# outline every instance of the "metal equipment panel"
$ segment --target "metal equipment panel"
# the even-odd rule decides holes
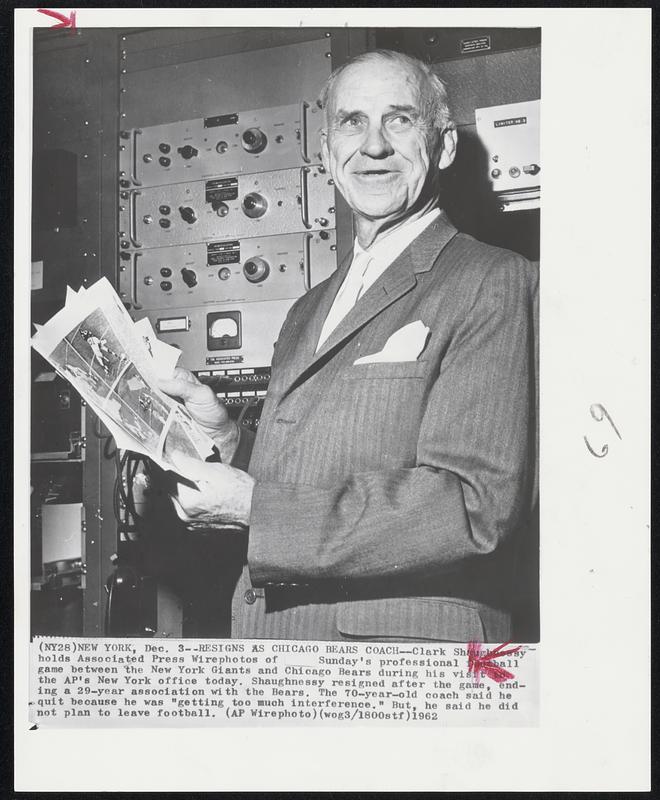
[[[230,239],[190,245],[147,249],[123,253],[119,277],[119,289],[121,298],[135,310],[179,308],[188,304],[195,306],[296,298],[331,274],[336,267],[335,230],[242,239]]]
[[[244,51],[251,51],[321,39],[328,33],[328,29],[310,28],[274,28],[208,27],[204,28],[168,28],[127,31],[121,39],[122,65],[128,73],[171,64],[180,64],[221,55],[225,56]]]
[[[541,46],[510,52],[494,53],[438,63],[434,65],[434,71],[447,83],[451,107],[457,125],[474,124],[474,108],[540,99],[540,86]]]
[[[323,38],[314,41],[205,58],[182,63],[170,64],[130,73],[131,55],[127,53],[123,62],[120,100],[122,125],[126,128],[142,128],[184,119],[196,119],[215,112],[218,106],[239,112],[254,109],[299,103],[303,99],[313,105],[331,68],[330,47],[327,39]],[[291,79],[282,80],[285,75]]]
[[[498,195],[505,210],[537,207],[540,199],[540,184],[539,121],[540,101],[525,102],[475,109],[477,130],[488,155],[488,178],[492,188]]]
[[[127,249],[191,243],[229,237],[238,238],[269,235],[334,227],[335,202],[333,185],[321,166],[235,176],[123,192],[128,196],[121,207],[120,222],[121,248]]]
[[[152,310],[148,313],[159,338],[181,350],[180,365],[194,371],[217,369],[269,367],[272,359],[274,344],[277,340],[282,323],[295,299],[284,299],[232,305],[224,304],[214,307],[206,306],[194,307],[187,305],[176,308]],[[136,318],[147,315],[142,311],[135,314]]]
[[[304,102],[292,105],[241,112],[220,104],[213,107],[213,112],[199,119],[123,131],[124,142],[120,147],[120,168],[134,185],[145,187],[188,181],[229,174],[250,173],[289,168],[320,161],[319,145],[322,116],[318,107]]]
[[[82,136],[88,136],[100,127],[99,89],[93,46],[86,37],[75,39],[72,44],[70,40],[59,40],[52,49],[42,50],[41,38],[35,48],[34,71],[34,107],[39,110],[33,115],[34,143],[47,143],[51,148]]]

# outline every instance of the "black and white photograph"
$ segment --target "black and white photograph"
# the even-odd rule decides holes
[[[451,15],[412,13],[380,25],[338,23],[305,23],[223,24],[215,12],[178,25],[165,11],[119,12],[116,24],[85,22],[85,11],[32,10],[40,25],[21,31],[30,41],[31,145],[25,149],[31,175],[29,324],[34,340],[47,340],[50,320],[99,281],[140,341],[145,370],[98,309],[49,352],[30,349],[30,505],[27,531],[30,600],[24,628],[29,642],[29,725],[36,731],[108,728],[216,729],[395,729],[541,731],[551,687],[544,659],[556,656],[555,594],[562,570],[583,590],[600,578],[582,505],[568,527],[556,480],[586,486],[572,471],[620,468],[616,451],[634,446],[629,407],[617,401],[597,370],[560,360],[569,329],[579,331],[574,356],[588,340],[566,304],[583,296],[592,267],[555,256],[557,198],[583,192],[561,181],[551,135],[557,128],[557,61],[546,62],[546,29],[556,56],[557,28],[545,14]],[[562,411],[557,374],[578,395],[570,414]],[[101,398],[99,413],[75,391],[76,379]],[[648,266],[637,252],[628,304]],[[554,561],[558,532],[579,549]],[[635,523],[643,528],[645,502],[631,499]],[[570,430],[570,443],[558,460],[554,448]],[[570,271],[578,273],[574,289],[559,280]],[[645,369],[642,352],[628,369]]]
[[[112,249],[98,263],[136,321],[147,316],[160,339],[181,349],[178,369],[164,386],[216,440],[221,460],[205,470],[205,491],[183,485],[175,490],[169,527],[183,540],[199,535],[199,517],[210,521],[198,558],[218,560],[217,577],[203,598],[197,585],[175,599],[182,617],[158,622],[153,635],[311,640],[469,642],[538,642],[537,359],[541,161],[539,148],[541,29],[353,29],[349,31],[187,29],[78,31],[76,38],[51,31],[35,31],[35,98],[48,94],[34,109],[34,160],[51,168],[36,173],[35,204],[46,194],[52,222],[35,213],[34,262],[61,246],[64,265],[91,233],[90,226],[116,228]],[[122,564],[134,560],[149,577],[147,592],[172,594],[143,557],[144,538],[157,548],[159,534],[140,518],[135,542],[122,542],[119,521],[110,519],[96,534],[122,549]],[[103,588],[114,566],[104,562],[80,584],[78,635],[105,634],[84,599],[94,595],[96,614],[105,619]],[[92,152],[82,101],[119,125],[114,160]],[[100,334],[80,328],[96,370],[112,381],[118,356]],[[35,321],[43,322],[67,283],[34,291]],[[242,260],[220,264],[211,255],[238,239]],[[88,206],[83,191],[95,199],[101,215],[82,224],[79,208]],[[323,259],[305,244],[313,234],[333,243]],[[85,94],[72,94],[67,70],[83,70]],[[118,83],[115,96],[98,97],[104,70]],[[75,291],[88,283],[90,273],[70,269],[66,277]],[[163,499],[157,477],[145,474],[143,491]],[[99,483],[116,480],[114,460],[100,466]],[[289,272],[303,273],[305,281],[288,284],[284,303],[280,286]],[[115,63],[93,67],[103,50],[121,53]],[[251,255],[251,239],[259,237],[262,255]],[[242,530],[227,533],[225,524],[239,520]],[[199,605],[217,607],[214,621]],[[303,242],[303,257],[288,247]],[[198,584],[195,570],[182,581]],[[327,279],[327,256],[335,267]],[[52,94],[55,75],[61,96]]]

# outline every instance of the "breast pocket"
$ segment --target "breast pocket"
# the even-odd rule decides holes
[[[361,364],[354,364],[343,371],[342,376],[343,380],[388,379],[392,380],[409,378],[416,379],[422,379],[426,374],[428,367],[427,361],[380,362]]]

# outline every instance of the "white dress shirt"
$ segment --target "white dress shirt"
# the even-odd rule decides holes
[[[367,249],[362,248],[356,238],[354,242],[353,259],[345,279],[337,294],[324,323],[317,346],[317,352],[328,337],[359,299],[418,235],[434,220],[441,214],[440,208],[435,207],[413,221],[408,222],[385,234]]]

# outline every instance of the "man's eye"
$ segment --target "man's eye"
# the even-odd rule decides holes
[[[389,118],[388,123],[389,127],[395,129],[402,129],[410,127],[412,125],[412,121],[410,117],[404,114],[400,114]]]
[[[345,119],[341,123],[341,127],[348,129],[356,129],[362,126],[362,120],[357,117],[350,117]]]

